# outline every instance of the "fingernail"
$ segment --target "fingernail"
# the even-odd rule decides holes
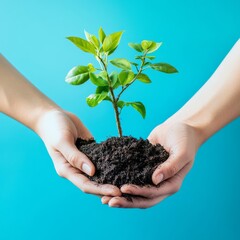
[[[120,207],[120,205],[109,205],[109,207],[121,208]]]
[[[161,173],[157,175],[156,178],[156,185],[160,183],[163,179],[163,177],[164,177],[162,173]]]
[[[129,189],[125,190],[125,193],[131,194],[134,193],[130,190]]]
[[[89,165],[85,163],[83,163],[82,167],[82,171],[89,175],[91,174],[91,169]]]

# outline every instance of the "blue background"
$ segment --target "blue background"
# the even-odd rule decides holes
[[[116,134],[111,106],[106,102],[94,109],[87,108],[84,98],[94,91],[90,84],[76,87],[65,84],[64,78],[69,69],[76,65],[95,61],[91,55],[84,54],[64,38],[70,35],[83,36],[83,29],[95,34],[101,25],[107,33],[120,30],[125,30],[120,46],[113,57],[134,57],[134,51],[128,49],[127,42],[139,42],[143,39],[151,39],[165,42],[157,56],[157,60],[169,62],[179,69],[179,75],[166,75],[156,72],[150,73],[154,83],[148,85],[136,84],[135,90],[130,90],[124,99],[143,101],[147,108],[147,117],[145,121],[134,111],[127,109],[123,111],[123,121],[124,133],[146,138],[149,132],[181,107],[204,83],[240,36],[240,0],[221,1],[213,0],[192,1],[188,0],[178,1],[147,0],[84,1],[70,0],[54,1],[0,0],[0,51],[38,88],[64,108],[78,114],[99,141]],[[239,146],[240,120],[236,120],[220,131],[201,147],[197,155],[194,167],[187,177],[180,191],[154,208],[143,210],[112,209],[102,205],[97,197],[84,194],[70,183],[58,177],[42,142],[33,132],[15,121],[1,114],[0,119],[0,240],[15,239],[118,239],[219,239],[240,239],[240,201],[239,178],[240,161]]]

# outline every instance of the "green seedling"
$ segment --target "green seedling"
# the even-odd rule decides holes
[[[85,31],[86,40],[82,38],[70,36],[66,38],[70,41],[84,52],[92,54],[98,62],[100,67],[95,67],[91,62],[86,66],[76,66],[70,70],[65,79],[67,83],[74,85],[81,85],[90,80],[96,87],[95,93],[89,95],[86,99],[87,104],[91,107],[95,107],[103,101],[110,101],[114,110],[119,137],[123,135],[121,126],[120,115],[124,107],[129,106],[133,108],[139,112],[144,119],[146,115],[146,110],[144,104],[138,101],[134,102],[128,102],[121,100],[123,94],[135,81],[139,81],[145,84],[151,83],[150,78],[143,72],[147,69],[151,69],[165,73],[178,73],[177,69],[168,63],[155,63],[151,62],[156,58],[151,54],[158,50],[162,44],[162,42],[157,42],[146,40],[144,40],[140,43],[128,43],[129,46],[139,53],[139,55],[135,57],[135,62],[130,61],[125,58],[116,58],[109,60],[109,56],[115,52],[120,42],[123,32],[124,31],[115,32],[107,36],[101,27],[98,32],[98,37]],[[121,70],[119,72],[115,71],[109,73],[109,63]]]

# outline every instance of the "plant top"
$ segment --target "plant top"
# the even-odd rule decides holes
[[[114,53],[118,46],[122,37],[123,31],[115,32],[107,36],[101,27],[98,32],[98,37],[85,31],[86,40],[82,38],[71,36],[66,38],[83,51],[92,54],[98,62],[100,67],[95,67],[91,62],[87,65],[80,65],[75,67],[70,70],[65,79],[67,83],[74,85],[80,85],[90,80],[96,87],[95,93],[89,95],[86,99],[87,104],[91,107],[94,107],[103,101],[107,101],[111,102],[114,110],[118,132],[120,137],[122,136],[122,129],[120,119],[121,112],[124,107],[129,106],[133,108],[139,112],[144,119],[146,115],[146,110],[144,104],[138,101],[128,102],[121,100],[122,95],[136,80],[146,84],[152,83],[150,79],[143,71],[147,69],[151,69],[165,73],[178,73],[177,69],[170,64],[161,62],[157,63],[151,62],[156,58],[151,54],[158,50],[162,44],[162,42],[157,42],[146,40],[144,40],[140,43],[128,43],[129,46],[139,53],[139,55],[135,57],[135,63],[125,58],[116,58],[109,60],[109,56]],[[108,68],[109,64],[111,64],[119,69],[119,72],[115,71],[109,73]]]

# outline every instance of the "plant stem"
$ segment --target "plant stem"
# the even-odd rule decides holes
[[[99,58],[103,66],[103,69],[101,70],[105,70],[107,74],[107,79],[109,86],[110,93],[112,98],[112,102],[115,114],[115,117],[118,131],[119,137],[123,137],[122,130],[120,119],[120,115],[117,104],[118,100],[118,98],[116,98],[112,87],[111,85],[111,81],[108,73],[106,64],[105,63],[101,57],[99,55]]]

